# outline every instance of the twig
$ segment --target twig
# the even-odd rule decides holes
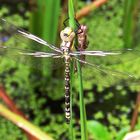
[[[86,16],[93,10],[99,7],[108,1],[109,0],[97,0],[95,1],[81,9],[80,11],[76,13],[76,17],[77,19],[81,19],[82,17]]]
[[[137,121],[138,116],[138,112],[140,105],[140,91],[137,96],[135,108],[133,114],[131,122],[131,126],[130,131],[133,131],[135,127],[135,125]]]
[[[4,88],[1,84],[0,87],[0,97],[11,110],[15,113],[19,115],[27,120],[28,120],[26,116],[18,109],[12,99],[9,97]],[[39,140],[37,138],[24,130],[24,131],[26,134],[28,138],[28,140]]]
[[[40,129],[36,126],[32,124],[28,121],[22,117],[21,117],[18,115],[17,115],[9,110],[1,104],[0,105],[0,115],[4,117],[9,120],[15,124],[20,128],[27,132],[28,132],[34,136],[35,137],[39,139],[37,140],[54,140],[54,139],[45,133]]]
[[[0,97],[11,110],[17,114],[27,119],[27,117],[20,111],[19,110],[16,106],[12,99],[9,97],[4,88],[1,84],[0,87]]]

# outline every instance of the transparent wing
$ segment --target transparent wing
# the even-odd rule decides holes
[[[38,51],[31,53],[33,52],[26,52],[21,51],[17,52],[21,55],[28,56],[38,57],[39,59],[39,57],[44,58],[52,57],[53,58],[61,58],[61,55],[60,55],[53,53],[40,52]]]
[[[86,82],[91,81],[91,83],[95,83],[96,84],[98,83],[103,86],[120,85],[124,86],[128,86],[133,85],[133,86],[140,85],[140,80],[138,79],[137,78],[136,73],[132,73],[134,74],[127,72],[130,70],[118,70],[119,68],[119,66],[117,65],[113,67],[104,66],[101,64],[102,65],[98,65],[95,63],[91,63],[89,62],[76,57],[73,57],[74,59],[82,64],[86,64],[82,67],[84,68],[83,71],[83,76]]]
[[[44,63],[54,64],[58,64],[53,67],[58,67],[63,64],[61,64],[62,60],[56,59],[54,58],[60,58],[57,56],[61,56],[61,52],[60,49],[55,47],[51,45],[48,45],[47,42],[46,42],[35,36],[26,32],[25,32],[18,28],[13,25],[10,24],[4,20],[0,20],[0,59],[1,61],[6,58],[7,60],[7,58],[12,60],[18,62],[28,65],[31,67],[40,68],[40,67],[43,62],[42,61],[46,62]],[[50,47],[47,47],[48,46]]]
[[[1,45],[0,50],[0,61],[6,60],[9,61],[14,61],[15,63],[19,63],[24,64],[28,67],[34,68],[40,70],[41,70],[41,69],[45,64],[47,70],[47,68],[52,69],[50,68],[55,69],[61,67],[63,65],[64,65],[63,59],[61,59],[61,55],[54,53],[48,53],[36,51],[33,51],[29,50],[31,51],[24,49],[19,49],[15,48],[10,46],[11,47],[4,46],[2,47]]]
[[[80,57],[85,56],[86,60],[91,63],[93,62],[97,64],[98,65],[106,66],[107,64],[108,66],[111,65],[123,63],[127,63],[126,62],[135,60],[135,59],[139,58],[140,54],[140,50],[137,48],[134,49],[122,49],[118,50],[102,51],[79,51],[70,53],[71,56],[78,56]]]
[[[0,19],[0,29],[9,36],[14,35],[16,38],[24,41],[26,39],[27,41],[27,38],[33,41],[33,42],[37,42],[38,44],[42,44],[42,46],[45,46],[49,48],[58,52],[60,52],[62,51],[58,48],[52,45],[38,37],[30,33],[25,31],[22,29],[18,28],[15,26],[9,23],[5,20],[4,19]]]
[[[93,56],[101,56],[114,55],[118,55],[122,53],[123,52],[118,51],[112,52],[98,51],[75,51],[77,52],[70,53],[70,55],[75,56],[85,55],[90,56],[90,55]]]

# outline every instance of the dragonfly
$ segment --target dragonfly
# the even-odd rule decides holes
[[[136,50],[128,49],[112,50],[108,51],[104,50],[86,50],[87,46],[87,38],[86,40],[87,32],[87,27],[84,25],[79,26],[79,27],[78,31],[76,31],[72,28],[68,26],[63,29],[60,33],[61,42],[59,48],[54,45],[50,44],[46,41],[24,30],[19,28],[12,24],[8,22],[4,19],[0,19],[0,55],[6,55],[7,53],[7,56],[12,55],[15,57],[21,58],[23,57],[27,62],[29,57],[36,59],[42,58],[46,59],[44,60],[51,59],[57,60],[59,59],[65,63],[65,114],[66,122],[69,123],[71,118],[70,105],[70,62],[75,61],[88,66],[93,70],[97,71],[95,72],[100,72],[107,75],[112,76],[123,78],[125,77],[135,79],[135,77],[129,73],[117,71],[117,70],[114,71],[105,67],[104,68],[101,64],[102,62],[97,63],[89,62],[87,59],[85,60],[84,56],[88,57],[92,57],[103,60],[107,57],[110,63],[112,59],[114,64],[115,63],[120,63],[120,58],[124,57],[123,56],[132,54],[134,59],[138,57],[138,55],[135,55],[139,52]],[[78,37],[78,46],[74,46],[74,40],[77,35]],[[47,51],[39,51],[42,47],[47,49]],[[7,37],[4,38],[5,34]],[[76,48],[78,49],[73,49]]]

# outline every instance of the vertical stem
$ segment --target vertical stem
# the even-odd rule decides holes
[[[81,129],[81,140],[87,140],[88,138],[87,133],[87,129],[86,126],[87,128],[86,121],[86,113],[84,100],[83,91],[82,75],[82,73],[81,66],[79,62],[77,62],[78,73],[79,85],[79,91],[80,105],[80,115]]]
[[[36,0],[36,4],[37,8],[33,11],[30,17],[30,31],[36,35],[48,41],[49,43],[54,44],[56,41],[57,37],[57,33],[59,21],[59,12],[61,7],[60,6],[60,0]],[[44,69],[43,70],[45,74],[47,73],[48,78],[52,73],[50,72],[52,71],[47,71],[46,73],[46,67],[50,67],[51,64],[45,60],[45,61],[41,63],[46,64]],[[39,48],[43,51],[47,51],[48,48],[42,47],[44,48]]]
[[[79,62],[77,62],[78,73],[79,85],[79,89],[80,105],[80,113],[81,129],[81,140],[87,140],[87,136],[86,121],[86,114],[84,100],[83,94],[83,90],[82,75],[81,66]],[[70,18],[69,22],[70,28],[71,26],[74,30],[76,28],[75,17],[74,9],[73,0],[69,0],[69,10],[68,8],[69,12],[69,20]],[[78,44],[77,39],[76,38],[75,43],[77,46]]]
[[[138,115],[140,104],[140,91],[138,94],[137,92],[137,97],[135,107],[132,118],[131,122],[131,126],[130,131],[133,131],[135,127],[137,121]]]
[[[70,140],[74,140],[75,139],[74,136],[73,123],[73,114],[72,110],[73,100],[72,88],[72,84],[74,72],[73,67],[73,63],[71,63],[70,68],[70,108],[71,118],[70,123],[70,127],[69,132],[70,130],[69,134],[70,132]]]
[[[71,88],[71,98],[70,102],[71,114],[70,127],[69,131],[70,129],[70,139],[73,140],[75,139],[74,136],[73,122],[72,109],[73,98],[72,91],[72,84],[74,72],[73,67],[73,63],[71,63],[70,71],[71,71],[70,75],[71,81],[70,80]],[[70,0],[68,2],[68,10],[69,22],[69,26],[73,28],[74,29],[75,28],[74,15],[74,10],[72,5],[72,1]]]
[[[136,14],[137,7],[139,0],[125,0],[124,7],[124,39],[125,47],[129,48],[132,47],[134,40],[134,30],[136,25],[135,24],[136,20],[135,18],[137,17],[135,17],[137,13]]]

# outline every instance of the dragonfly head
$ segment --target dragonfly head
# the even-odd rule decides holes
[[[60,36],[62,40],[63,41],[72,42],[75,36],[75,33],[71,27],[66,27],[65,29],[60,32]]]

